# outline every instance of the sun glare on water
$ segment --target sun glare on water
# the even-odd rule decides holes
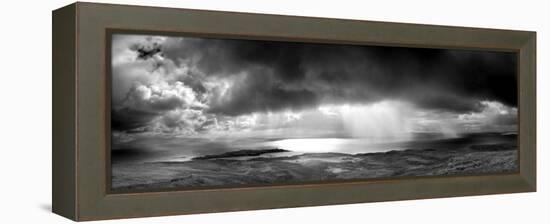
[[[344,139],[334,138],[313,138],[309,139],[308,138],[304,139],[288,139],[276,141],[272,143],[275,147],[296,152],[316,153],[329,152],[336,152],[345,144]]]
[[[318,108],[318,112],[326,116],[326,119],[319,119],[312,123],[319,125],[329,119],[336,119],[340,121],[343,129],[336,131],[347,137],[341,138],[337,137],[307,138],[292,138],[275,141],[271,143],[272,146],[283,149],[298,152],[318,153],[329,152],[341,152],[360,151],[367,148],[373,144],[410,140],[410,129],[408,121],[409,113],[412,108],[408,105],[400,102],[386,101],[367,105],[352,105],[348,104],[340,105],[325,105]]]

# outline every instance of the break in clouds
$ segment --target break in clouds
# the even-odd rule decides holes
[[[170,136],[211,138],[221,136],[271,137],[294,136],[388,137],[418,132],[432,132],[453,135],[472,132],[516,132],[517,121],[516,56],[512,53],[476,51],[408,48],[262,41],[128,35],[114,35],[112,41],[112,127],[114,144],[126,142],[145,136]]]

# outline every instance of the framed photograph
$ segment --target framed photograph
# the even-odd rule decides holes
[[[536,107],[535,90],[536,36],[535,32],[254,14],[85,3],[77,3],[53,11],[53,211],[74,221],[322,205],[536,191]]]

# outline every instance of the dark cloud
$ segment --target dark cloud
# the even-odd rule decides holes
[[[146,60],[155,56],[156,55],[161,53],[161,46],[160,44],[156,42],[151,42],[153,43],[145,44],[141,43],[132,45],[129,49],[136,51],[137,53],[137,58],[139,59]]]
[[[115,109],[111,110],[111,126],[112,130],[119,131],[139,131],[138,129],[146,126],[152,119],[158,115],[158,114],[150,112],[137,110],[129,108],[123,108],[121,109]]]
[[[268,71],[260,72],[262,71],[255,72],[252,70],[253,75],[246,76],[245,79],[237,83],[229,89],[228,93],[231,100],[225,100],[227,96],[219,96],[223,99],[216,100],[211,103],[211,107],[208,112],[215,113],[221,113],[227,115],[233,116],[250,113],[252,111],[262,112],[277,111],[285,109],[303,109],[318,104],[319,100],[317,94],[305,88],[293,88],[283,82],[270,80],[275,77],[270,76]],[[265,74],[263,76],[257,74]]]
[[[255,112],[301,111],[321,105],[366,104],[387,100],[403,101],[414,105],[416,109],[423,109],[439,114],[452,114],[454,118],[461,114],[486,113],[487,105],[481,102],[497,102],[512,108],[517,106],[516,72],[517,61],[515,53],[392,47],[304,43],[196,38],[165,38],[142,36],[129,36],[118,39],[114,48],[113,81],[113,91],[118,97],[113,98],[112,127],[114,131],[119,131],[121,135],[144,132],[191,133],[216,129],[230,131],[250,128],[252,121],[239,120],[239,115],[250,115]],[[491,114],[484,114],[499,124],[513,124],[515,117],[511,112],[505,117],[498,117]],[[477,119],[474,115],[468,122],[471,127],[476,126]]]
[[[265,41],[182,38],[167,44],[163,49],[164,55],[174,61],[193,60],[195,65],[208,76],[227,77],[245,74],[246,78],[242,79],[232,87],[223,103],[212,105],[211,111],[228,115],[236,115],[259,111],[303,108],[321,103],[362,102],[367,103],[385,99],[395,99],[409,101],[423,108],[459,112],[476,111],[480,109],[479,101],[484,100],[498,101],[513,107],[517,106],[516,83],[516,57],[514,53],[456,50],[321,44]]]

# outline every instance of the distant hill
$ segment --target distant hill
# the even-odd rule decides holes
[[[263,149],[261,150],[244,150],[232,151],[220,154],[209,155],[197,157],[194,157],[193,160],[204,160],[213,159],[226,158],[237,157],[254,156],[258,156],[263,154],[274,153],[288,152],[288,150],[280,149]]]

